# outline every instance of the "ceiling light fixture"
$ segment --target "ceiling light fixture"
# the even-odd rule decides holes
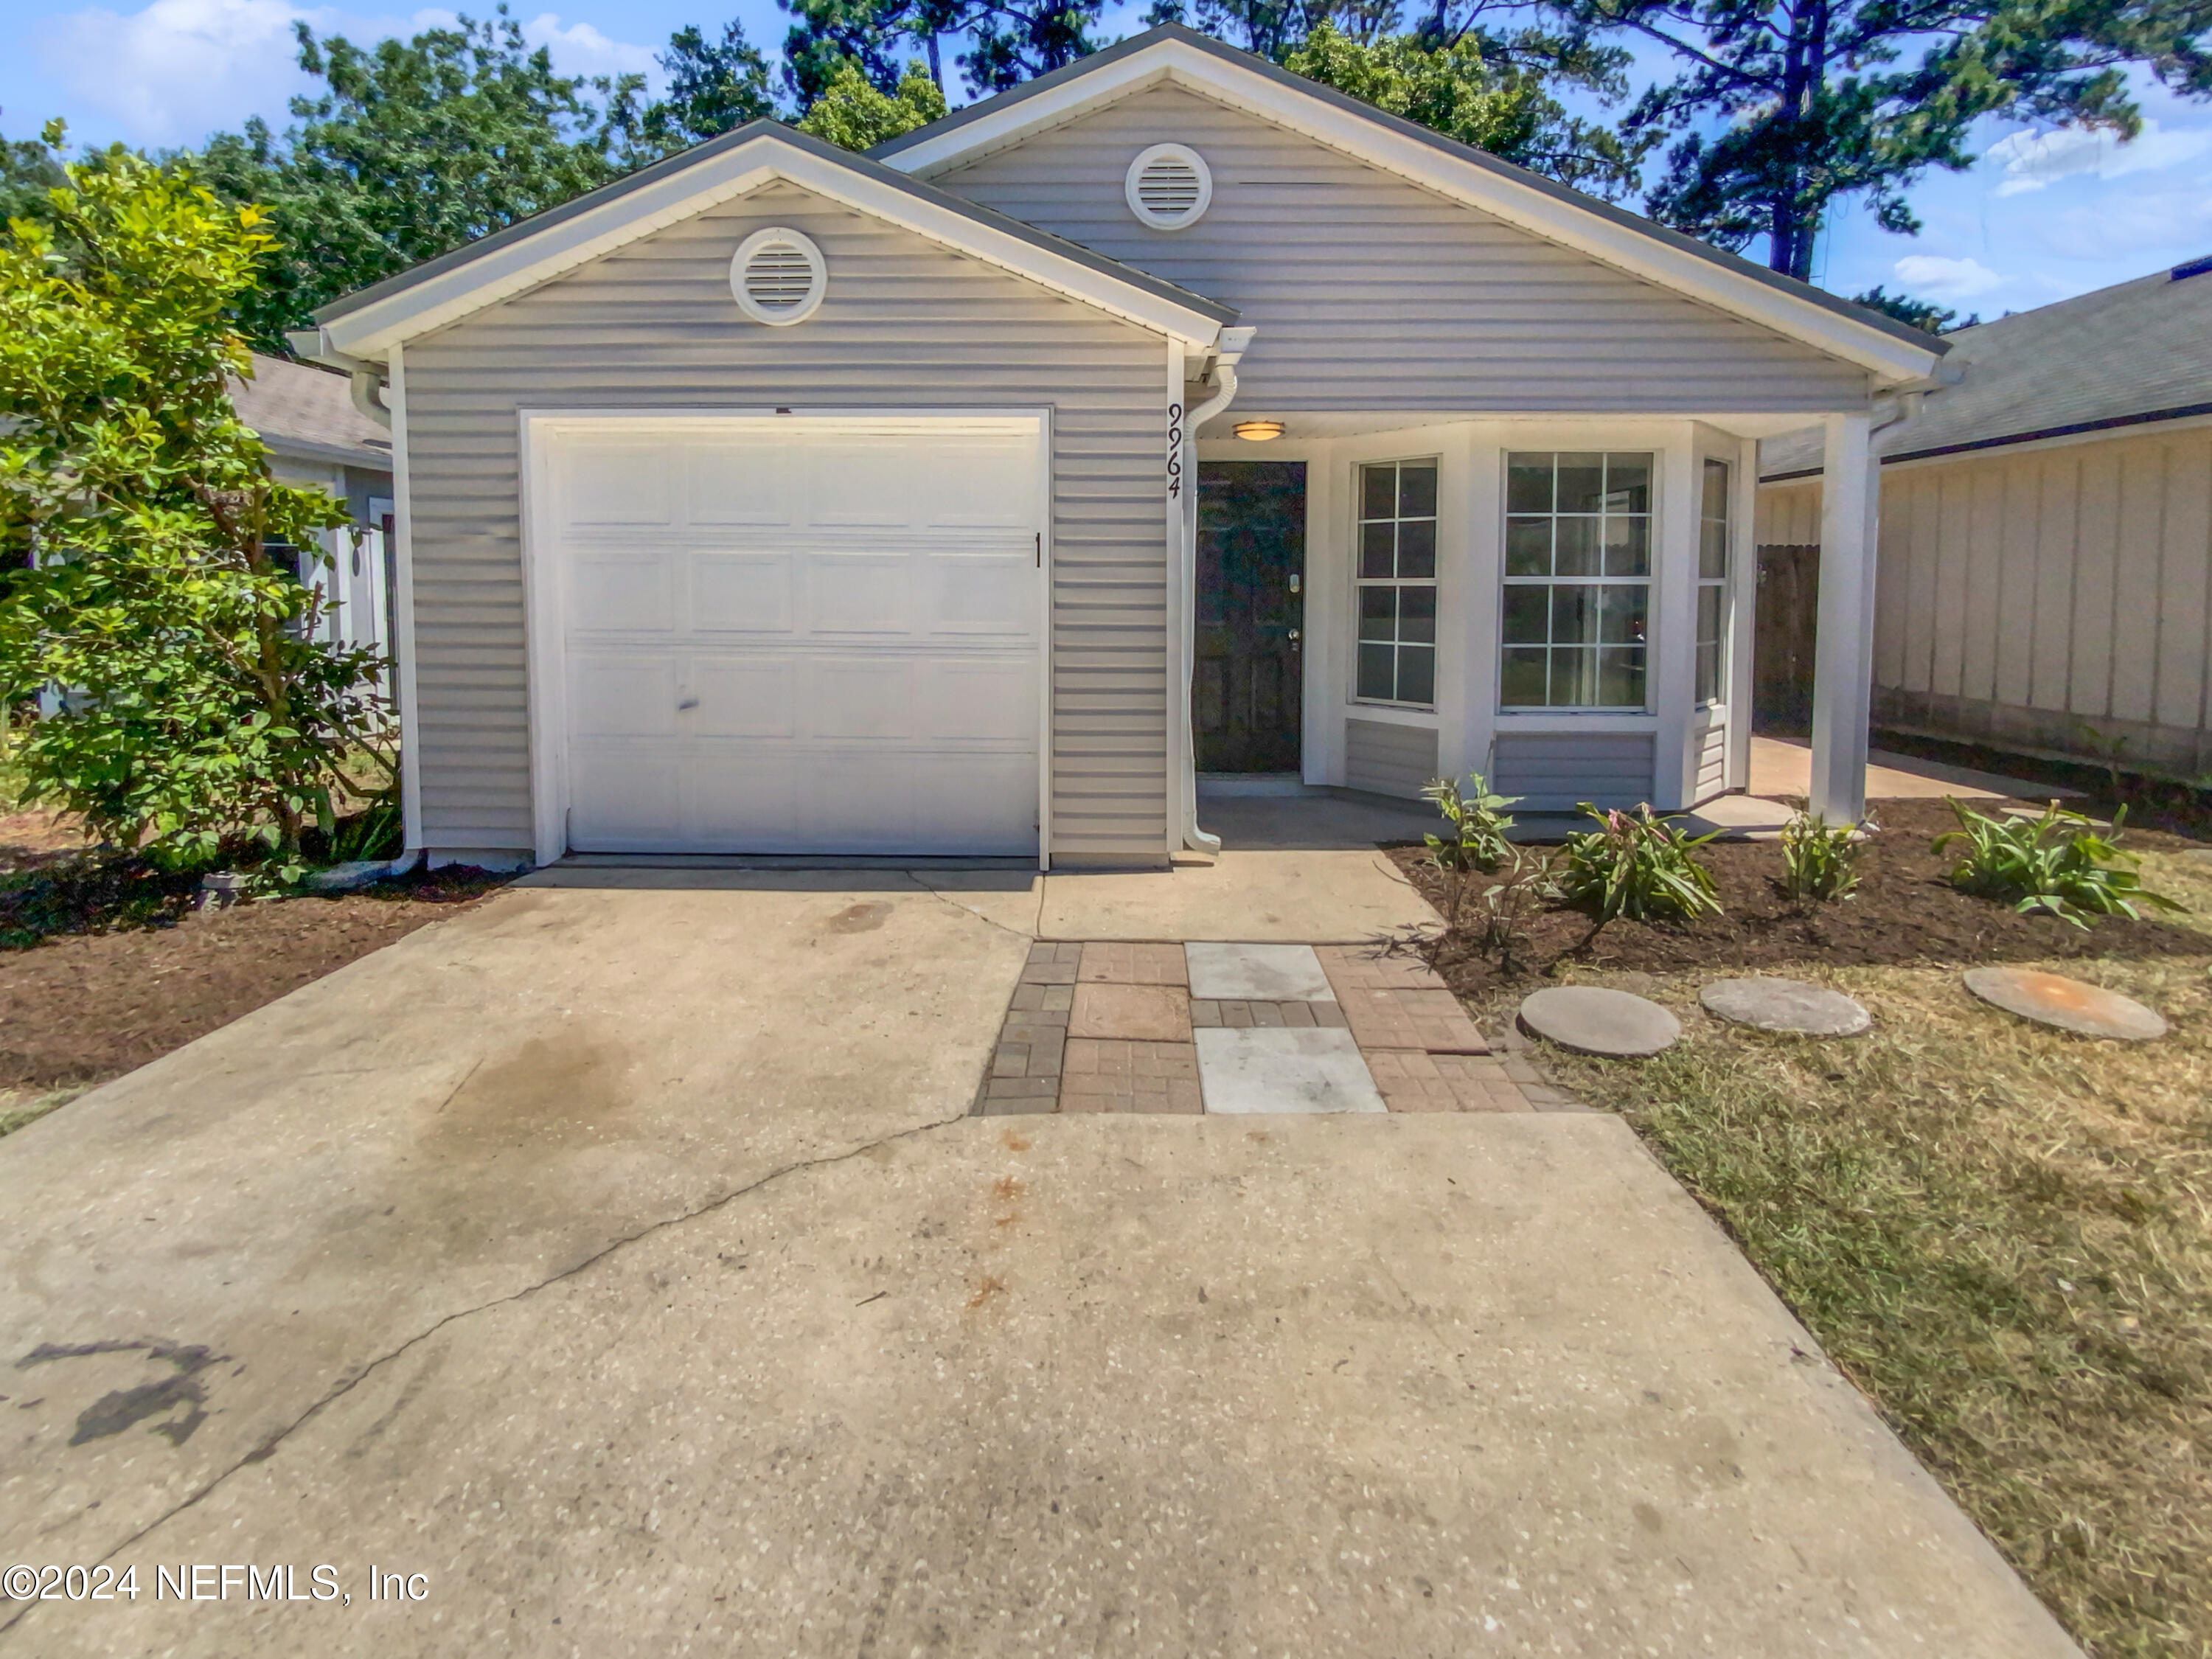
[[[1253,420],[1236,422],[1232,430],[1237,438],[1250,441],[1268,441],[1281,437],[1286,429],[1283,422],[1273,420]]]

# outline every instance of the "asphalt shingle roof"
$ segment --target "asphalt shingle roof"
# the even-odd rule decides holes
[[[1952,333],[1948,362],[1964,368],[1963,381],[1926,396],[1918,416],[1876,434],[1874,447],[1884,459],[1900,459],[2188,413],[2212,413],[2212,270],[2204,260],[2173,268],[2198,273],[2178,278],[2166,270]],[[1764,441],[1760,447],[1760,474],[1765,479],[1818,472],[1821,465],[1821,436],[1818,428]]]
[[[253,379],[232,386],[232,403],[240,418],[276,453],[391,471],[392,461],[390,433],[354,408],[348,376],[331,370],[255,354]]]

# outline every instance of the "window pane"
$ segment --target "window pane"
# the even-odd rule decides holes
[[[1611,576],[1648,574],[1650,519],[1609,515],[1604,521],[1604,574]]]
[[[1509,644],[1541,644],[1547,641],[1550,589],[1538,585],[1513,585],[1504,590],[1504,640]]]
[[[1540,453],[1515,453],[1508,457],[1507,507],[1508,513],[1547,514],[1553,510],[1553,456]]]
[[[1717,642],[1721,637],[1724,590],[1717,586],[1704,586],[1699,588],[1698,597],[1697,640],[1700,643]]]
[[[1516,576],[1547,575],[1551,574],[1552,520],[1547,518],[1516,518],[1508,520],[1506,540],[1506,574]]]
[[[1359,647],[1357,689],[1358,696],[1390,701],[1395,696],[1394,668],[1395,647],[1386,644],[1363,644]]]
[[[1433,464],[1401,466],[1400,470],[1399,516],[1402,518],[1435,517],[1437,512],[1437,469]]]
[[[1552,588],[1552,640],[1558,644],[1596,643],[1599,589],[1581,586],[1563,586]]]
[[[1542,707],[1547,701],[1547,667],[1548,653],[1541,647],[1510,649],[1504,651],[1501,684],[1501,703],[1507,707]]]
[[[1436,588],[1425,585],[1408,585],[1399,588],[1399,638],[1402,641],[1433,644],[1435,640]]]
[[[1431,646],[1407,646],[1400,648],[1397,699],[1403,702],[1427,704],[1434,702],[1435,651]]]
[[[1394,574],[1395,526],[1385,521],[1363,525],[1360,576],[1369,579],[1388,579]]]
[[[1434,520],[1402,522],[1398,527],[1397,575],[1401,579],[1426,580],[1434,577],[1436,568],[1435,552],[1436,528]]]
[[[1705,519],[1700,525],[1699,574],[1702,578],[1713,579],[1723,578],[1726,575],[1728,527],[1724,523]]]
[[[1729,467],[1725,462],[1707,459],[1704,463],[1701,514],[1703,518],[1725,523],[1729,516]]]
[[[1651,457],[1647,454],[1613,453],[1607,457],[1607,504],[1613,510],[1647,514],[1650,509]]]
[[[1595,513],[1601,510],[1604,504],[1604,456],[1594,453],[1561,453],[1558,458],[1558,489],[1556,510],[1561,513]]]
[[[1549,703],[1556,707],[1590,706],[1596,702],[1596,649],[1589,646],[1567,648],[1553,647]]]
[[[1601,520],[1593,516],[1561,517],[1556,520],[1556,574],[1562,576],[1594,576],[1600,574],[1598,540]]]
[[[1646,613],[1648,590],[1643,584],[1631,585],[1608,585],[1597,591],[1602,595],[1601,605],[1600,641],[1607,644],[1643,644],[1646,642]]]
[[[1595,694],[1588,701],[1598,707],[1642,708],[1644,702],[1644,649],[1638,647],[1608,647],[1596,653],[1600,659]]]
[[[1364,586],[1360,589],[1360,619],[1359,637],[1361,641],[1389,641],[1395,638],[1395,588],[1387,586]]]
[[[1711,703],[1720,701],[1719,681],[1720,649],[1718,644],[1701,642],[1696,648],[1696,698],[1699,702]]]

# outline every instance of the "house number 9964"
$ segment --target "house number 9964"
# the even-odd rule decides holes
[[[1168,407],[1167,453],[1167,477],[1168,489],[1171,499],[1179,499],[1182,477],[1182,454],[1183,406],[1179,403],[1171,403]]]

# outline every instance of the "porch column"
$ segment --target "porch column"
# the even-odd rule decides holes
[[[1878,465],[1870,452],[1870,416],[1861,412],[1826,416],[1822,508],[1811,745],[1810,810],[1831,823],[1857,823],[1866,816],[1865,775],[1868,746],[1877,550]]]

